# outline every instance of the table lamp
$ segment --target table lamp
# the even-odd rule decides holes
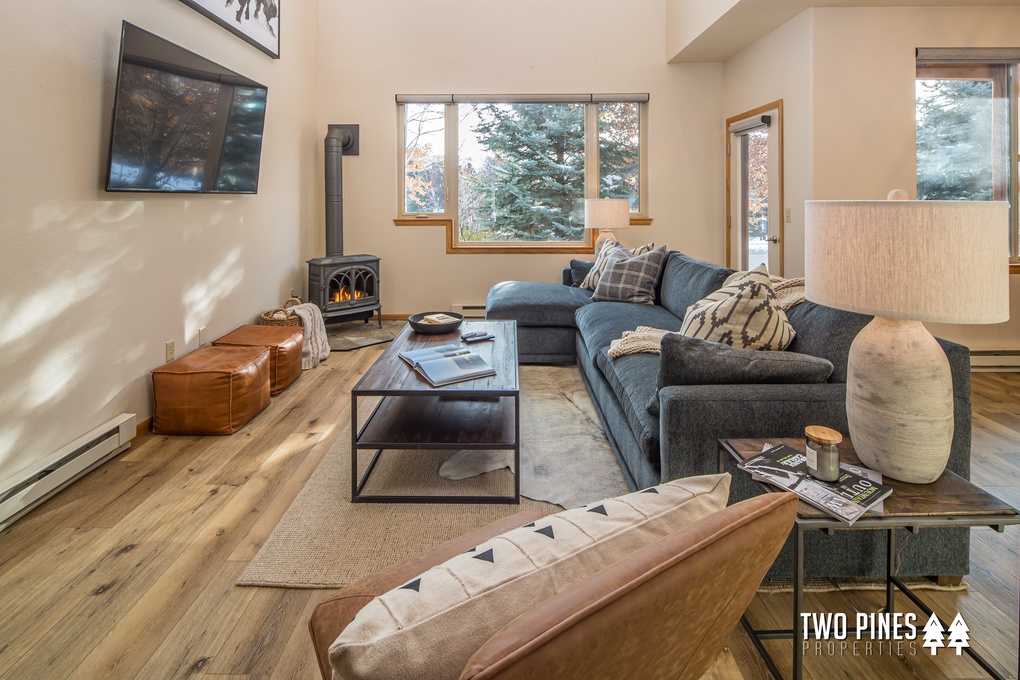
[[[893,190],[886,201],[805,201],[805,260],[806,298],[818,304],[876,316],[854,339],[848,357],[846,406],[850,437],[861,462],[891,478],[912,483],[930,483],[940,476],[948,461],[954,431],[953,388],[948,358],[922,322],[970,324],[1005,322],[1009,317],[1008,270],[1008,205],[1004,202],[938,201],[909,201],[902,190]]]
[[[585,199],[584,224],[584,229],[599,229],[599,235],[595,244],[595,250],[596,256],[605,242],[611,239],[615,240],[614,229],[630,228],[630,200],[624,199],[595,198],[597,199]]]

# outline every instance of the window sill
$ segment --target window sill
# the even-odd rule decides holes
[[[538,245],[526,242],[512,243],[488,243],[468,244],[455,241],[453,219],[438,217],[400,217],[393,220],[395,226],[441,226],[447,229],[446,254],[582,254],[593,255],[597,233],[593,230],[587,233],[587,243],[554,244]],[[653,220],[647,217],[632,217],[630,221],[631,226],[649,226]]]

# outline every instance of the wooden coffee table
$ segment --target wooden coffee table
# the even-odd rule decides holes
[[[1020,524],[1020,515],[1016,509],[951,471],[947,470],[931,484],[912,484],[885,478],[883,483],[893,488],[893,493],[884,500],[884,515],[866,513],[851,526],[804,502],[800,502],[794,530],[794,588],[793,629],[760,631],[753,628],[744,615],[741,622],[775,679],[782,680],[780,671],[763,645],[764,640],[793,639],[793,679],[802,678],[803,652],[801,641],[806,639],[803,619],[804,533],[810,530],[832,531],[841,530],[886,530],[887,541],[886,612],[895,612],[895,590],[900,590],[930,618],[932,611],[897,575],[896,529],[907,529],[913,534],[927,527],[988,527],[1002,532],[1007,525]],[[784,444],[800,451],[804,451],[804,440],[797,438],[729,439],[719,441],[719,472],[725,471],[727,460],[738,463],[760,453],[764,445]],[[1002,680],[1003,676],[970,646],[962,649],[992,677]],[[851,440],[847,437],[840,446],[841,462],[863,465],[856,454]],[[781,490],[761,482],[761,487],[770,493]],[[814,637],[814,631],[808,629],[807,636]],[[733,474],[749,474],[739,470]],[[949,627],[940,619],[944,629]]]
[[[520,504],[519,468],[520,462],[520,405],[516,321],[469,321],[450,334],[428,335],[417,333],[407,325],[352,390],[351,494],[353,502],[486,503]],[[364,494],[363,490],[383,451],[388,449],[413,450],[441,449],[510,450],[514,451],[514,493],[510,496],[461,496],[447,495],[423,496]],[[449,344],[461,344],[460,335],[472,330],[485,330],[496,337],[493,341],[464,345],[485,359],[496,370],[496,375],[434,388],[397,355],[402,351]],[[359,429],[358,409],[359,400],[367,397],[382,397]],[[376,450],[363,475],[359,477],[358,450]]]

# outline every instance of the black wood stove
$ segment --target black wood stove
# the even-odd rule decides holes
[[[381,328],[380,258],[371,254],[344,255],[343,234],[342,161],[344,151],[357,156],[357,126],[330,125],[325,141],[325,187],[326,257],[308,260],[308,293],[310,301],[319,307],[326,323],[363,319],[366,323],[375,313]]]

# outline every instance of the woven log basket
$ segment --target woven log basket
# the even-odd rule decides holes
[[[292,297],[285,302],[282,307],[264,311],[260,314],[259,321],[259,325],[276,326],[302,326],[301,318],[291,311],[290,308],[302,303],[299,297]],[[276,315],[283,312],[282,318]]]

